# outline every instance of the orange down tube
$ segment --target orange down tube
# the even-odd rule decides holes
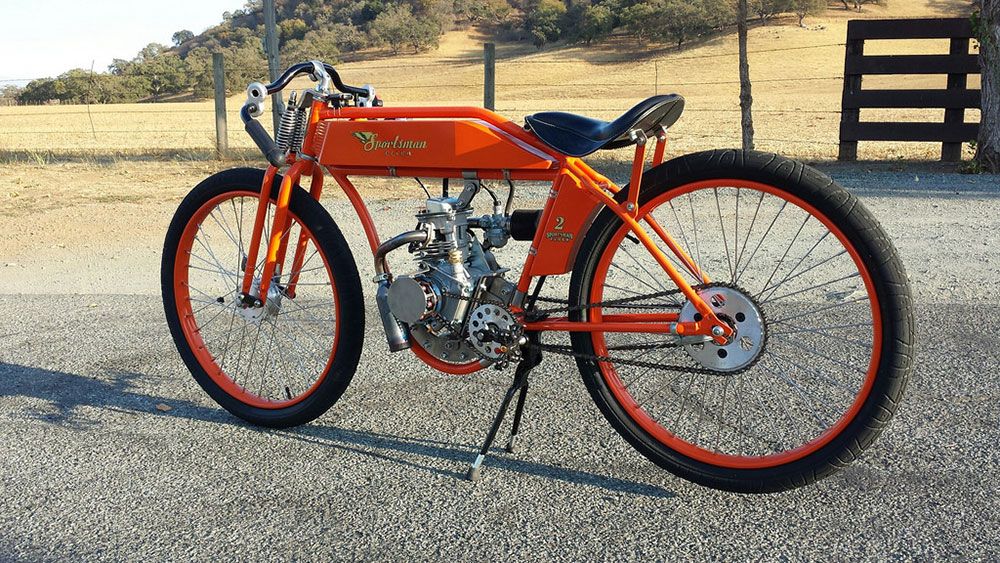
[[[365,203],[359,194],[356,188],[345,174],[332,167],[326,167],[327,170],[342,189],[348,198],[360,220],[371,250],[374,256],[380,244],[380,240],[373,219],[368,211]]]

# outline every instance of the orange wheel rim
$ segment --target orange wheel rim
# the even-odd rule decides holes
[[[598,362],[601,374],[615,398],[631,419],[662,444],[686,456],[707,464],[738,469],[757,469],[777,466],[800,460],[820,449],[836,437],[855,419],[871,392],[881,357],[881,312],[871,275],[865,267],[860,255],[842,231],[814,207],[797,197],[767,185],[746,180],[716,179],[687,184],[670,190],[642,206],[638,213],[640,217],[649,213],[660,204],[686,194],[708,188],[729,188],[758,190],[795,205],[819,221],[833,234],[848,253],[862,278],[869,302],[872,319],[872,341],[870,357],[863,382],[853,401],[838,420],[821,433],[797,447],[769,455],[755,456],[727,454],[704,448],[676,435],[656,421],[633,396],[613,365],[607,362]],[[589,298],[594,303],[603,300],[605,280],[615,253],[628,231],[623,224],[612,237],[598,264]],[[594,332],[591,337],[596,355],[610,356],[604,333]],[[601,308],[593,308],[590,321],[601,322]]]
[[[201,224],[221,202],[242,197],[253,199],[255,206],[260,194],[252,191],[230,191],[213,198],[199,208],[185,227],[181,237],[174,265],[174,300],[181,328],[190,349],[201,367],[214,382],[230,396],[253,407],[272,409],[286,408],[299,403],[314,393],[328,375],[335,356],[341,327],[340,306],[333,275],[328,260],[313,235],[297,216],[289,214],[315,248],[323,263],[323,268],[329,277],[334,306],[335,324],[329,355],[316,380],[302,392],[288,399],[271,399],[259,395],[234,381],[219,364],[203,338],[193,308],[188,276],[191,252]]]

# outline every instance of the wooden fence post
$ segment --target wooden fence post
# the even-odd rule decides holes
[[[948,162],[957,162],[961,160],[962,142],[944,142],[942,145],[941,160]],[[970,38],[951,38],[950,43],[950,55],[967,55],[969,51]],[[965,90],[967,86],[967,74],[947,74],[947,90]],[[965,117],[965,108],[949,108],[945,110],[944,124],[964,123]]]
[[[495,43],[484,43],[484,108],[495,112]]]
[[[847,108],[846,103],[849,96],[860,91],[862,84],[862,76],[858,74],[848,74],[847,63],[852,55],[863,55],[864,47],[864,39],[852,39],[850,31],[853,21],[848,23],[848,39],[846,44],[845,71],[844,85],[842,101],[841,130],[838,160],[846,160],[853,161],[857,159],[857,140],[844,140],[844,129],[860,122],[860,109]]]
[[[225,159],[228,155],[228,139],[226,115],[226,98],[225,79],[222,53],[212,53],[213,69],[216,131],[216,157],[219,159]]]
[[[279,38],[277,29],[275,4],[274,0],[263,0],[262,6],[265,26],[265,45],[270,81],[276,81],[281,73],[278,44]],[[284,111],[281,93],[279,92],[272,96],[273,131],[277,134],[281,117]]]

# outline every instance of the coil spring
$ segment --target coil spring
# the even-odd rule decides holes
[[[295,121],[295,132],[290,149],[294,152],[300,152],[307,131],[308,119],[308,110],[305,108],[300,108],[296,110]]]
[[[280,119],[275,141],[278,147],[285,152],[299,152],[306,133],[308,114],[306,108],[297,108],[297,92],[292,92],[289,98],[288,103]]]

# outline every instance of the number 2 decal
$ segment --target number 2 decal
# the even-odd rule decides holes
[[[555,218],[555,223],[554,230],[559,230],[559,231],[563,230],[563,226],[566,219],[562,216],[558,216],[556,217]]]

